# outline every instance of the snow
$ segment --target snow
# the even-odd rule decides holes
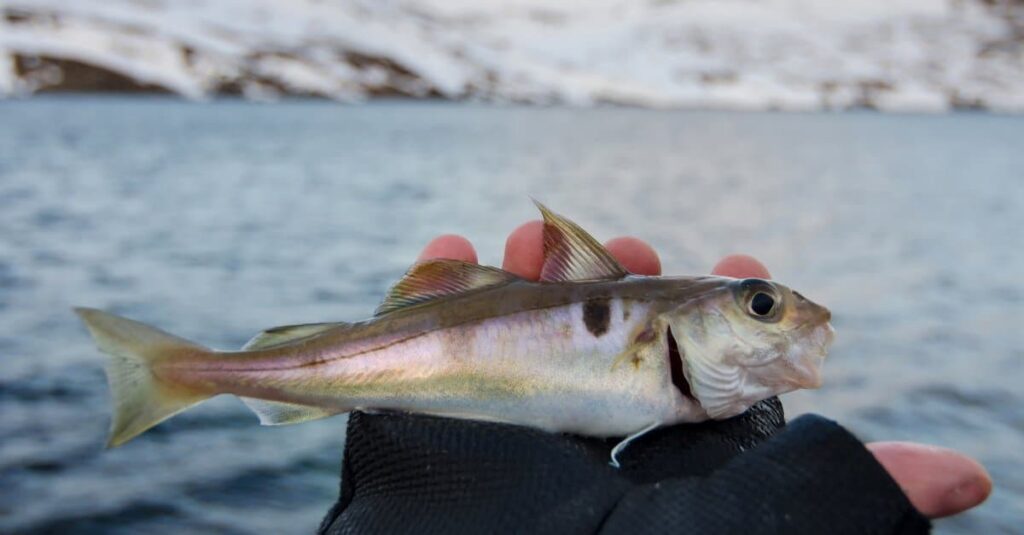
[[[364,0],[360,1],[276,0],[6,0],[0,7],[8,16],[0,21],[0,95],[32,92],[56,81],[44,76],[16,78],[11,58],[16,55],[68,59],[94,65],[191,98],[204,98],[232,84],[250,98],[271,98],[281,93],[310,94],[351,101],[382,93],[507,101],[588,105],[608,102],[638,106],[805,110],[869,106],[896,111],[943,111],[955,104],[978,105],[1000,111],[1024,111],[1024,44],[1020,28],[1024,8],[988,7],[979,0],[569,0],[556,3],[538,0]]]
[[[92,25],[73,20],[52,28],[34,28],[30,31],[9,32],[5,40],[6,47],[21,54],[66,58],[103,67],[116,72],[122,72],[142,83],[158,85],[189,97],[198,98],[204,94],[199,82],[184,69],[183,58],[180,49],[176,44],[163,39],[145,35],[106,32]]]

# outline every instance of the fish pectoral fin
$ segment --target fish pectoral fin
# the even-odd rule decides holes
[[[334,322],[332,323],[315,323],[281,326],[268,329],[256,335],[243,346],[242,350],[253,350],[262,349],[287,343],[312,336],[333,329],[351,325],[344,322]]]
[[[543,243],[544,261],[540,276],[540,281],[553,282],[608,280],[615,280],[628,276],[629,272],[614,259],[610,252],[589,234],[573,222],[553,212],[535,199],[535,203],[542,214],[544,222],[543,231]]]
[[[518,276],[498,268],[448,259],[432,259],[415,264],[387,293],[384,300],[374,313],[379,316],[398,309],[442,297],[520,280]]]
[[[258,416],[261,425],[269,426],[299,423],[333,416],[346,411],[291,403],[265,400],[255,398],[241,397],[240,399]]]

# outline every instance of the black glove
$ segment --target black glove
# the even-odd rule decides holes
[[[858,440],[835,423],[818,416],[804,416],[785,426],[781,403],[773,398],[730,420],[657,429],[633,442],[621,453],[619,470],[609,465],[611,449],[617,441],[547,433],[525,427],[415,415],[353,413],[350,418],[342,472],[340,498],[320,526],[320,534],[365,533],[745,533],[909,534],[929,532],[930,522],[914,509],[897,485]]]

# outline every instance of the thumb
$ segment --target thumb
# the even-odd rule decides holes
[[[873,442],[866,446],[898,484],[914,506],[927,517],[938,518],[953,515],[969,509],[983,502],[993,490],[991,478],[983,466],[969,457],[953,450],[927,445],[904,442]]]

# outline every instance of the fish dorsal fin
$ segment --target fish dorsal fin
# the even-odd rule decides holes
[[[497,268],[448,259],[434,259],[415,264],[387,293],[385,299],[377,309],[375,315],[382,315],[397,309],[427,301],[441,297],[519,280],[516,275]]]
[[[544,218],[543,237],[544,261],[539,280],[548,282],[613,280],[626,277],[630,273],[618,263],[604,247],[578,225],[551,211],[541,203],[534,201]]]
[[[336,328],[349,326],[350,324],[343,322],[335,322],[333,323],[315,323],[281,326],[268,329],[258,334],[243,346],[242,350],[248,351],[268,348],[300,339],[305,338]]]

